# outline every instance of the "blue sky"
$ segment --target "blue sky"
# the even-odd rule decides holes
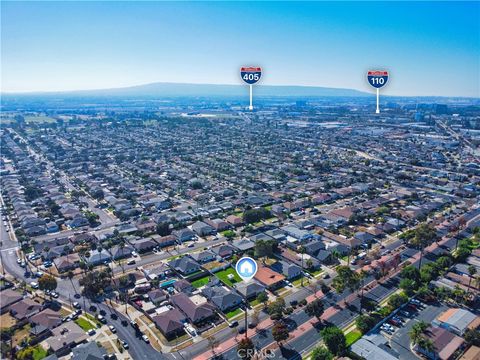
[[[243,65],[261,65],[264,70],[261,84],[308,85],[352,88],[371,92],[364,78],[368,69],[387,69],[392,74],[389,83],[381,93],[396,95],[480,96],[480,2],[263,2],[259,3],[237,2],[61,2],[1,2],[2,91],[43,91],[106,88],[156,82],[221,83],[240,84],[239,67]]]

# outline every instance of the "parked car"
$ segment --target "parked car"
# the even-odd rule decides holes
[[[74,302],[73,305],[74,308],[79,309],[81,308],[81,304],[80,306],[79,302]]]
[[[34,289],[38,289],[39,287],[38,283],[33,281],[30,283],[30,286]]]
[[[116,329],[113,325],[109,325],[109,328],[112,333],[116,333],[117,330]]]
[[[129,347],[128,343],[126,341],[122,340],[120,340],[121,344],[124,349],[128,349]]]
[[[238,321],[234,320],[236,321],[233,321],[229,323],[229,327],[231,328],[235,327],[239,325]]]
[[[147,335],[143,334],[145,335],[142,335],[142,339],[147,343],[149,343],[149,339]]]
[[[93,329],[91,329],[87,331],[87,335],[91,336],[95,334],[97,332]]]
[[[134,265],[136,263],[135,259],[132,259],[128,261],[127,264],[128,265]]]

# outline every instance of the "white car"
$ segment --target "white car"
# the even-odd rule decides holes
[[[149,343],[149,339],[147,335],[142,335],[142,339],[147,343]]]
[[[116,333],[117,330],[116,329],[113,325],[109,325],[109,328],[112,333]]]
[[[33,281],[30,283],[30,286],[34,289],[38,289],[39,287],[38,283]]]

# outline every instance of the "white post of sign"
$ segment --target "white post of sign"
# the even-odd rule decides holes
[[[249,110],[252,111],[253,109],[253,85],[249,85],[250,89],[250,101]]]
[[[376,97],[376,113],[378,114],[380,113],[379,106],[379,88],[377,88],[376,91],[377,92]]]

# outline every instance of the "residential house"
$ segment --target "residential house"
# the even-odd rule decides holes
[[[192,226],[192,227],[193,232],[199,236],[206,236],[211,235],[215,233],[215,229],[210,225],[206,224],[207,223],[200,221],[196,221]]]
[[[197,305],[191,301],[187,295],[182,293],[174,295],[171,298],[172,303],[194,324],[197,324],[212,318],[216,316],[215,312],[211,304],[206,303],[206,304]]]
[[[166,300],[167,300],[167,294],[164,290],[160,289],[156,289],[152,290],[147,294],[149,298],[152,303],[158,306],[158,305]]]
[[[424,355],[429,359],[436,360],[451,360],[456,352],[464,347],[465,342],[462,338],[454,334],[443,328],[432,326],[427,329],[425,333],[425,337],[429,340],[431,340],[434,346],[433,352],[423,348],[418,344],[414,346],[414,350]]]
[[[14,304],[10,305],[10,314],[18,320],[20,321],[30,317],[35,314],[41,310],[43,306],[37,302],[36,302],[30,298],[26,298],[19,301]]]
[[[258,294],[265,291],[265,286],[255,281],[251,281],[247,282],[243,282],[236,284],[235,283],[235,288],[244,298],[251,299],[256,298]]]
[[[113,259],[116,260],[129,257],[131,256],[134,249],[132,246],[125,244],[123,247],[119,245],[116,245],[111,248],[110,251],[111,254]]]
[[[205,250],[207,251],[203,251],[191,254],[190,255],[194,260],[201,264],[207,263],[216,259],[216,254],[213,252],[209,250]]]
[[[255,247],[255,243],[247,239],[238,239],[240,240],[236,240],[232,241],[232,246],[238,250],[239,252],[243,252],[254,248]]]
[[[139,253],[144,253],[150,251],[157,246],[157,243],[151,238],[145,238],[137,240],[132,244]]]
[[[86,341],[88,337],[83,329],[78,326],[75,322],[71,321],[72,322],[66,322],[52,330],[52,336],[46,339],[45,341],[56,355],[61,356],[65,355],[69,352],[71,348]]]
[[[57,269],[59,273],[63,273],[72,270],[76,269],[80,264],[80,257],[78,253],[75,253],[63,256],[54,259],[54,264]]]
[[[86,262],[91,265],[97,265],[110,262],[112,258],[110,254],[106,249],[102,249],[101,251],[96,250],[92,250],[89,257],[87,259],[86,257]]]
[[[300,277],[302,274],[302,268],[294,264],[292,264],[286,261],[278,261],[271,265],[272,269],[277,272],[284,275],[286,279],[291,280]]]
[[[182,243],[188,241],[194,240],[197,238],[196,237],[195,233],[191,230],[187,228],[184,229],[173,231],[173,234],[176,238],[179,243]]]
[[[242,297],[232,291],[224,286],[217,285],[215,286],[207,286],[202,289],[202,294],[219,308],[223,312],[227,311],[232,310],[237,307],[242,303]]]
[[[231,225],[227,222],[221,219],[217,219],[219,218],[211,220],[206,220],[205,223],[206,223],[212,227],[218,232],[227,230],[231,228]]]
[[[184,323],[186,319],[184,315],[177,309],[171,309],[151,318],[159,330],[160,330],[167,340],[170,340],[184,333]]]
[[[7,311],[9,310],[10,306],[18,302],[23,299],[23,296],[18,292],[11,289],[7,289],[0,292],[1,301],[0,302],[0,313],[2,314]]]
[[[259,266],[257,272],[254,277],[260,283],[270,290],[274,290],[282,285],[285,279],[284,275],[280,274],[269,268],[264,266]]]
[[[227,223],[231,224],[232,226],[237,227],[243,225],[243,223],[244,223],[242,218],[238,216],[234,215],[230,215],[225,219]]]
[[[168,264],[170,267],[178,272],[183,275],[189,275],[194,273],[200,270],[200,265],[190,257],[188,256],[185,256],[171,260]]]
[[[104,360],[106,355],[107,355],[107,351],[102,347],[98,345],[96,341],[91,341],[80,345],[76,347],[72,350],[73,354],[70,360]]]
[[[463,335],[467,329],[477,329],[480,325],[480,317],[473,313],[468,310],[460,308],[450,308],[438,316],[432,323],[434,325],[445,329],[454,333],[459,336],[463,336]]]
[[[222,258],[230,258],[233,254],[235,250],[232,246],[228,245],[222,245],[212,248],[212,251],[218,256]]]
[[[31,316],[29,320],[31,324],[39,325],[44,327],[50,330],[54,329],[62,323],[62,316],[60,312],[47,308],[43,310],[32,316]]]
[[[155,240],[159,247],[163,248],[166,247],[175,245],[177,239],[175,235],[171,234],[172,235],[163,236],[155,235],[151,237]]]
[[[186,294],[190,294],[195,290],[191,283],[186,280],[182,279],[178,280],[173,284],[174,289],[178,291],[177,292]]]

